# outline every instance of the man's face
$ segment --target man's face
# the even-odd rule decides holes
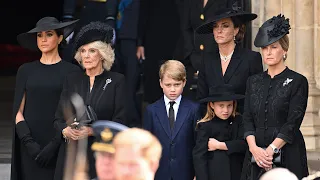
[[[115,179],[114,166],[114,155],[110,153],[106,152],[97,152],[96,155],[96,169],[97,175],[99,179],[100,180],[113,180]]]
[[[117,147],[115,157],[116,175],[116,179],[119,180],[145,180],[148,174],[151,172],[149,163],[141,156],[140,149],[126,146],[122,146],[124,147]]]

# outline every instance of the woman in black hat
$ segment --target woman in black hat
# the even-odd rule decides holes
[[[79,94],[87,107],[89,106],[96,115],[96,119],[106,119],[124,124],[126,115],[125,112],[125,80],[123,75],[115,72],[110,71],[114,61],[114,50],[112,46],[114,39],[114,32],[113,28],[105,23],[96,21],[98,22],[92,22],[82,27],[74,39],[75,54],[75,58],[84,69],[86,73],[75,73],[71,74],[66,78],[60,100],[60,105],[59,105],[56,113],[55,124],[58,131],[62,133],[65,139],[77,141],[88,137],[88,147],[90,147],[94,140],[94,139],[90,125],[83,126],[78,130],[73,130],[66,121],[72,118],[63,113],[65,105],[70,102],[72,95],[75,93]],[[57,167],[56,179],[59,180],[63,178],[64,164],[66,156],[66,143],[62,143],[60,148],[58,161],[59,169]],[[95,162],[92,150],[88,148],[89,174],[91,178],[96,178]]]
[[[195,100],[196,96],[196,90],[195,86],[197,82],[197,72],[200,68],[201,62],[204,52],[214,52],[217,47],[217,45],[212,34],[202,34],[194,33],[197,27],[206,23],[207,20],[219,9],[228,7],[232,0],[188,0],[184,2],[184,14],[182,20],[182,31],[184,39],[184,56],[183,62],[186,67],[187,75],[186,87],[184,90],[183,95],[187,96],[193,100]]]
[[[243,138],[242,116],[236,112],[237,106],[237,100],[244,98],[244,95],[235,94],[231,85],[226,84],[210,88],[209,96],[199,101],[207,104],[207,111],[205,117],[198,122],[197,127],[197,137],[196,144],[193,150],[193,157],[196,176],[196,180],[238,180],[241,174],[242,166],[244,157],[247,147],[245,140]]]
[[[34,180],[53,179],[56,162],[56,155],[60,142],[59,133],[56,132],[53,125],[54,116],[62,88],[64,78],[69,73],[73,71],[81,71],[78,67],[62,60],[58,51],[59,44],[63,42],[64,38],[67,37],[75,25],[76,21],[72,21],[65,23],[60,23],[55,17],[44,17],[38,21],[35,28],[25,33],[18,35],[17,39],[20,45],[31,50],[36,50],[41,51],[41,56],[40,60],[24,64],[19,69],[16,76],[16,82],[13,111],[13,117],[15,121],[13,136],[13,141],[11,167],[11,180]]]
[[[284,62],[287,57],[287,53],[289,46],[289,40],[288,36],[290,27],[289,20],[280,14],[266,21],[260,28],[254,42],[255,46],[261,47],[264,63],[268,66],[268,70],[262,73],[253,76],[248,79],[247,83],[245,103],[245,109],[243,117],[244,121],[244,136],[248,143],[249,147],[242,177],[243,180],[257,180],[261,174],[275,166],[283,167],[288,169],[296,175],[300,179],[308,175],[306,149],[304,139],[299,129],[306,111],[308,95],[308,80],[302,75],[289,69]]]
[[[242,9],[235,4],[231,7],[227,8],[223,8],[215,13],[214,16],[209,17],[207,22],[196,29],[196,33],[203,34],[209,34],[213,33],[214,38],[219,47],[212,52],[206,52],[204,53],[199,72],[197,92],[197,99],[201,99],[208,96],[209,88],[215,86],[222,84],[228,84],[233,85],[236,93],[245,95],[245,84],[249,76],[263,71],[262,65],[262,61],[260,53],[252,51],[248,49],[241,48],[238,44],[243,39],[245,32],[245,23],[249,22],[255,19],[258,15],[240,10]],[[238,103],[238,109],[240,113],[243,113],[243,102],[241,99]]]

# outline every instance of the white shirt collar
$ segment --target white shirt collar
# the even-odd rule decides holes
[[[166,106],[170,105],[170,101],[173,101],[169,99],[168,99],[165,94],[164,96],[164,101]],[[182,98],[182,95],[181,95],[176,99],[174,100],[176,105],[179,107],[180,102]]]

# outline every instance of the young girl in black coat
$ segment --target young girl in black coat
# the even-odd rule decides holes
[[[247,144],[243,138],[243,133],[242,116],[236,114],[237,100],[241,99],[245,96],[241,95],[235,94],[231,85],[226,85],[226,84],[210,88],[209,96],[199,101],[203,103],[207,103],[207,111],[205,117],[198,122],[197,127],[197,136],[196,145],[193,150],[193,154],[194,166],[197,180],[235,180],[240,178],[244,156],[247,148]]]

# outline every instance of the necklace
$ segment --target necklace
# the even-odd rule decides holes
[[[224,60],[222,61],[226,62],[231,59],[231,58],[233,54],[234,50],[229,54],[230,55],[224,56],[219,52],[221,60]]]

